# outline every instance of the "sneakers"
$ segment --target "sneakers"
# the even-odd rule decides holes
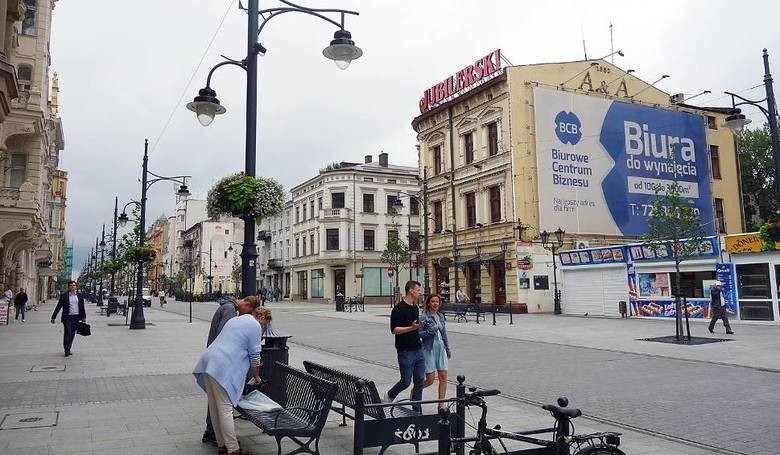
[[[386,391],[382,398],[382,403],[391,403],[394,401],[389,395]]]
[[[216,438],[215,433],[211,432],[204,432],[202,438],[202,443],[216,443]]]
[[[730,330],[725,332],[727,333],[725,334],[734,334],[734,332]]]
[[[710,333],[714,333],[714,330],[712,328],[708,328],[708,329]]]

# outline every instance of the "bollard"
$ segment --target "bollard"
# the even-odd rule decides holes
[[[495,303],[493,304],[492,319],[493,317],[492,325],[495,326],[496,324],[496,318],[497,304]]]
[[[480,324],[479,317],[480,304],[479,303],[475,303],[474,309],[476,317],[476,323],[479,324]]]
[[[356,385],[354,417],[354,432],[353,455],[363,455],[364,433],[364,380],[358,380]]]
[[[449,420],[450,412],[448,408],[441,408],[439,411],[439,415],[441,419],[439,422],[438,455],[450,455],[451,446],[450,420]]]
[[[462,400],[465,396],[466,391],[465,380],[465,376],[461,375],[457,375],[456,396],[459,399],[456,406],[456,414],[457,418],[456,433],[455,437],[460,438],[465,438],[465,405]],[[456,443],[455,451],[456,455],[464,455],[465,451],[463,442]]]
[[[510,325],[513,325],[513,316],[512,307],[512,303],[513,302],[509,301],[509,309]]]

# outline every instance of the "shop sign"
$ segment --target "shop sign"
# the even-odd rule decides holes
[[[0,303],[0,325],[7,325],[9,321],[9,316],[10,304],[8,304]]]
[[[673,259],[671,242],[666,244],[650,246],[645,244],[635,244],[627,246],[632,261],[659,260],[671,260]],[[713,257],[719,254],[718,242],[716,237],[709,237],[704,239],[700,246],[699,251],[695,251],[689,258],[696,258]],[[681,243],[685,246],[688,241],[682,239]]]
[[[517,268],[520,270],[529,270],[533,268],[533,242],[516,242]]]
[[[426,90],[419,102],[420,113],[424,113],[440,104],[456,97],[464,93],[472,88],[485,83],[501,73],[501,59],[500,48],[481,58],[471,65],[469,65]]]
[[[653,107],[536,86],[534,90],[534,106],[540,226],[559,226],[568,233],[629,236],[642,236],[648,229],[647,221],[655,202],[676,180],[683,200],[692,204],[708,234],[713,235],[709,158],[704,118],[697,114]]]
[[[626,255],[624,246],[613,246],[615,247],[594,248],[578,250],[572,250],[559,253],[559,259],[561,264],[565,266],[573,266],[599,264],[622,263],[626,263]]]
[[[761,243],[757,233],[749,233],[745,234],[730,235],[725,237],[726,248],[728,252],[734,254],[756,252],[762,252]],[[775,242],[775,250],[780,250],[780,242]]]

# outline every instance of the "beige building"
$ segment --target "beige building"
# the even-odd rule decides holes
[[[470,297],[487,303],[526,302],[529,311],[553,311],[553,256],[538,243],[521,245],[518,241],[538,240],[541,231],[566,230],[563,249],[586,246],[599,246],[637,241],[652,190],[671,181],[662,155],[675,144],[681,144],[683,163],[675,169],[690,180],[684,187],[701,197],[694,199],[711,234],[742,232],[743,223],[738,165],[733,134],[722,126],[726,109],[687,106],[681,96],[673,97],[605,60],[593,60],[504,67],[498,49],[426,90],[420,102],[421,114],[411,122],[418,136],[420,167],[427,172],[429,187],[429,211],[434,220],[429,249],[432,269],[432,291],[447,294],[461,287]],[[628,170],[637,162],[643,170]],[[528,261],[518,262],[518,250]]]
[[[0,283],[15,288],[26,287],[32,301],[40,300],[53,291],[56,268],[62,264],[62,238],[64,226],[65,189],[66,173],[57,170],[59,154],[64,148],[62,126],[58,116],[56,75],[49,81],[49,48],[52,12],[56,0],[1,0],[0,5],[0,103],[0,161],[2,168],[0,187]]]

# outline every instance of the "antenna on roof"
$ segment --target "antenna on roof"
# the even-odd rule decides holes
[[[610,37],[610,45],[611,51],[610,49],[611,55],[611,62],[614,66],[614,57],[615,51],[614,51],[613,30],[613,25],[610,21],[609,27]]]
[[[583,44],[584,59],[588,61],[586,46],[584,32],[584,25],[581,24],[582,46]]]

